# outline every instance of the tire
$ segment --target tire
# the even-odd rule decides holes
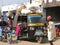
[[[2,37],[0,37],[0,41],[2,41]]]
[[[38,43],[42,43],[42,37],[38,37],[37,41]]]

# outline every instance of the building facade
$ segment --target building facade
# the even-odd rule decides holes
[[[49,7],[53,7],[60,6],[60,0],[43,0],[43,7],[45,8]]]
[[[59,17],[60,19],[60,0],[43,0],[43,4],[42,4],[45,17],[46,16],[51,15],[52,16],[54,21],[56,22],[60,22]]]

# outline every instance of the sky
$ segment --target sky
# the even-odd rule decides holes
[[[30,0],[0,0],[0,10],[2,6],[8,5],[17,4],[21,4],[25,2],[28,2]]]

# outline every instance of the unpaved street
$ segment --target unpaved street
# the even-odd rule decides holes
[[[20,40],[22,41],[18,41],[18,43],[9,44],[6,42],[0,42],[0,45],[49,45],[49,43],[45,40],[44,39],[45,43],[40,44],[36,42],[32,41]],[[54,43],[54,45],[60,45],[60,36],[59,39],[58,37]]]

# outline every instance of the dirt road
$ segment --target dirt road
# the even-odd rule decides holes
[[[18,43],[9,44],[6,42],[0,42],[0,45],[49,45],[49,43],[45,40],[44,39],[44,43],[40,44],[36,42],[32,41],[20,40],[22,41],[18,41]],[[60,36],[59,39],[58,37],[54,43],[54,45],[60,45]]]

